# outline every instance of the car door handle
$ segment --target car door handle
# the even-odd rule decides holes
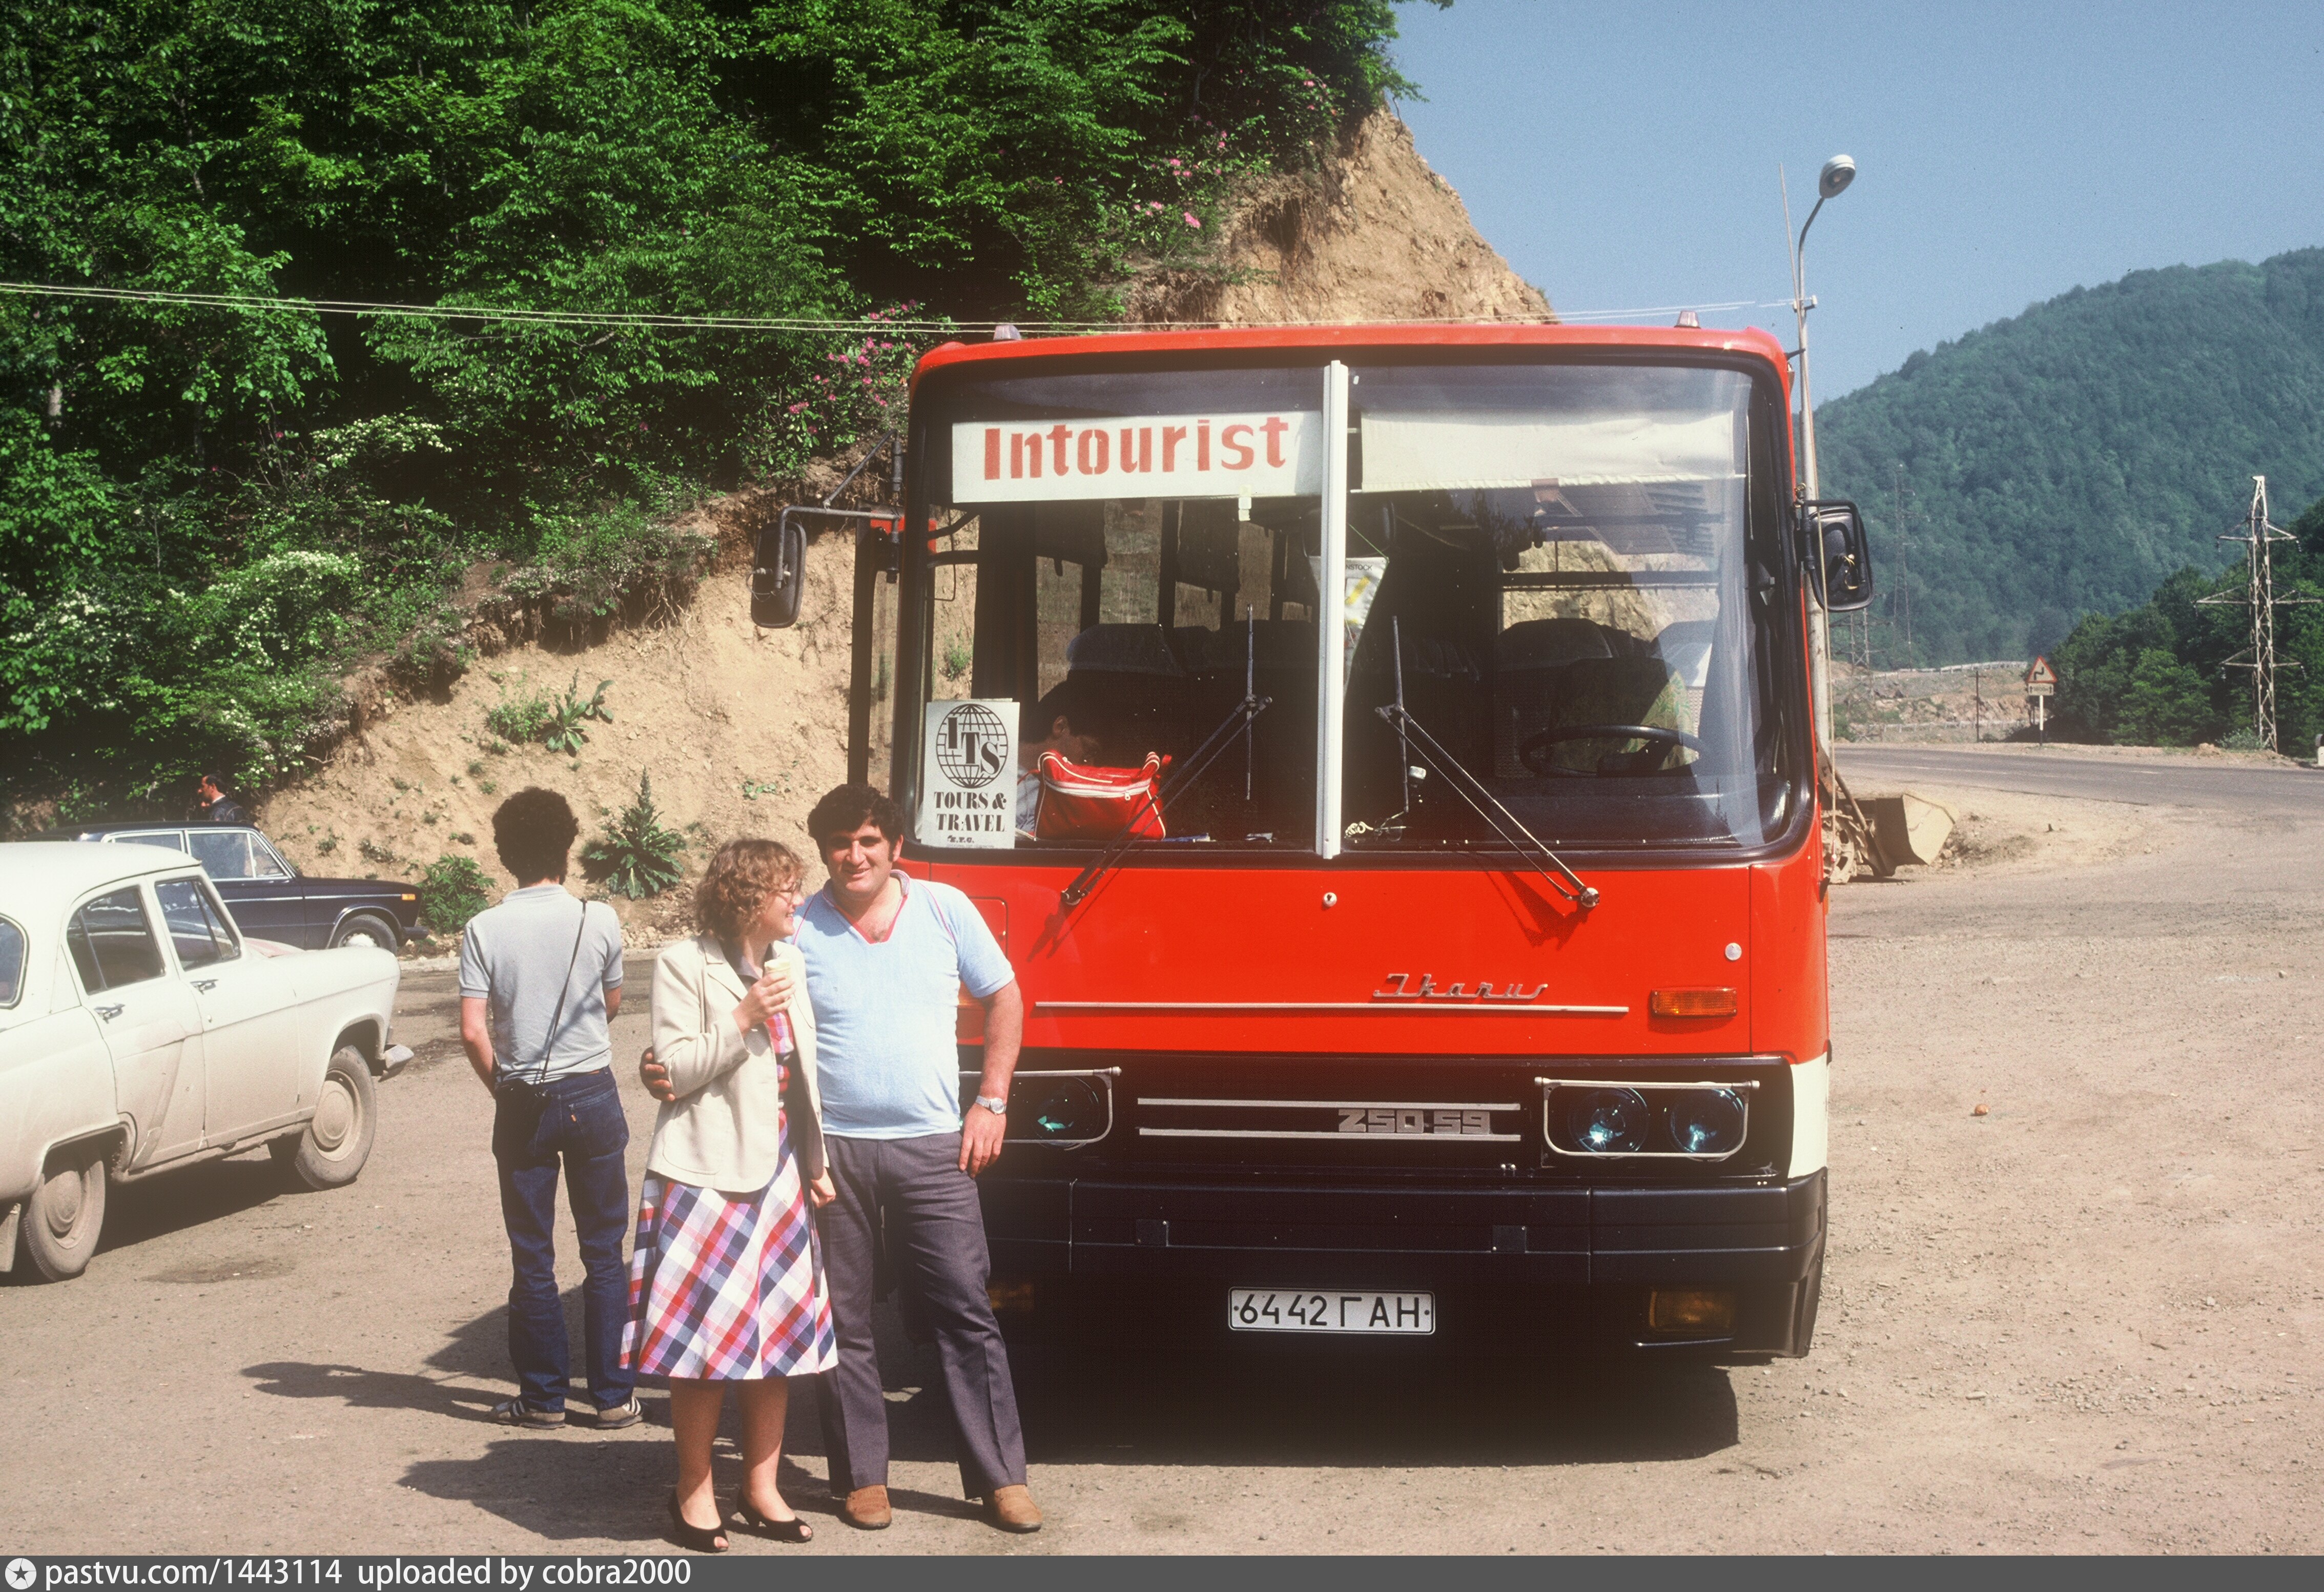
[[[98,1006],[96,1009],[100,1017],[109,1022],[118,1017],[125,1008],[124,1004],[116,1004]]]
[[[209,978],[192,981],[192,986],[196,991],[206,993],[214,989],[218,982],[216,978]]]

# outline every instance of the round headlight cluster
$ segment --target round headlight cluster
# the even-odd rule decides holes
[[[1653,1117],[1639,1091],[1610,1088],[1584,1093],[1566,1109],[1565,1121],[1573,1147],[1592,1153],[1635,1152],[1643,1149]]]
[[[1666,1106],[1665,1120],[1670,1138],[1677,1150],[1687,1154],[1723,1154],[1739,1147],[1745,1133],[1746,1114],[1740,1099],[1733,1089],[1675,1091]]]
[[[1747,1113],[1738,1091],[1726,1088],[1647,1090],[1609,1087],[1558,1091],[1563,1097],[1553,1119],[1560,1131],[1560,1149],[1588,1154],[1625,1154],[1649,1153],[1722,1156],[1739,1149],[1746,1133]]]
[[[1043,1081],[1049,1085],[1038,1095],[1036,1107],[1026,1119],[1029,1137],[1038,1140],[1065,1141],[1091,1138],[1102,1131],[1106,1115],[1096,1088],[1078,1078]]]

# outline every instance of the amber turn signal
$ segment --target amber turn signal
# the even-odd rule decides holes
[[[1000,1281],[988,1283],[989,1302],[996,1314],[1025,1314],[1032,1312],[1035,1303],[1035,1284],[1028,1281]]]
[[[1733,1016],[1738,1010],[1738,990],[1730,987],[1655,990],[1650,996],[1650,1012],[1655,1017],[1675,1018],[1706,1018]]]
[[[1660,1332],[1727,1333],[1733,1328],[1736,1311],[1735,1294],[1724,1290],[1654,1290],[1648,1294],[1647,1320],[1650,1330]]]

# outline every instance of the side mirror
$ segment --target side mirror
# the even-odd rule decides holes
[[[773,526],[761,528],[755,540],[752,584],[752,617],[755,625],[767,628],[788,628],[797,624],[803,602],[806,538],[804,528],[786,511]]]
[[[1842,501],[1811,501],[1802,506],[1804,562],[1813,588],[1826,612],[1851,612],[1866,608],[1872,601],[1874,591],[1867,534],[1861,514],[1853,503]]]

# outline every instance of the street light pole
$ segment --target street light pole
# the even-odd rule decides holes
[[[1804,293],[1803,253],[1805,238],[1824,202],[1846,190],[1857,173],[1853,158],[1841,153],[1826,162],[1820,173],[1818,199],[1792,245],[1793,303],[1797,327],[1803,498],[1812,499],[1821,495],[1810,376],[1808,313],[1817,301]],[[1829,749],[1832,734],[1829,648],[1829,616],[1817,595],[1812,593],[1810,602],[1812,685],[1821,745]],[[1784,190],[1785,223],[1789,230],[1787,184]]]

